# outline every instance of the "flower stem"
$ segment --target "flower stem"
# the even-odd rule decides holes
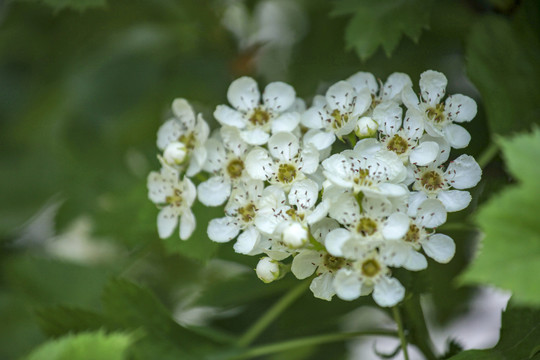
[[[405,360],[409,360],[409,357],[407,347],[407,341],[405,337],[402,320],[400,314],[399,309],[397,306],[393,306],[395,307],[392,307],[392,311],[394,319],[398,327],[398,334],[399,336],[404,357]]]
[[[395,331],[385,330],[373,330],[371,331],[363,331],[347,333],[331,334],[321,335],[296,339],[272,344],[255,347],[248,349],[244,352],[231,358],[235,360],[246,359],[285,351],[297,348],[309,346],[319,345],[327,343],[340,341],[360,336],[390,336],[395,337],[399,335]]]
[[[410,298],[405,300],[403,304],[406,322],[408,329],[410,329],[410,342],[418,347],[418,348],[424,355],[427,360],[434,360],[438,359],[434,352],[434,346],[429,335],[422,308],[420,302],[420,298],[418,294],[413,294]]]
[[[497,154],[499,150],[498,146],[495,142],[491,142],[489,145],[480,155],[477,162],[482,169],[486,167],[493,159]]]
[[[311,279],[309,279],[301,283],[296,287],[292,289],[281,298],[261,317],[244,333],[237,343],[238,347],[245,347],[252,343],[282,312],[298,298],[300,297],[309,286]]]

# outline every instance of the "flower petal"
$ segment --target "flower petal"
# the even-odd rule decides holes
[[[283,112],[289,108],[295,102],[296,94],[294,88],[290,85],[283,82],[273,82],[267,85],[263,93],[263,101],[266,106],[276,112]]]
[[[186,209],[188,210],[184,211],[180,219],[180,225],[179,234],[181,239],[183,240],[187,240],[192,234],[195,229],[196,224],[196,220],[193,213],[190,209]]]
[[[251,226],[242,232],[233,247],[235,252],[247,255],[255,255],[261,253],[263,249],[260,249],[258,246],[261,239],[261,234],[257,231],[255,227]]]
[[[374,285],[373,298],[378,305],[384,307],[391,307],[399,303],[403,298],[405,293],[405,289],[397,279],[387,277],[383,277]]]
[[[386,240],[397,240],[402,238],[407,232],[409,228],[410,222],[410,218],[406,214],[400,213],[395,213],[390,215],[386,221],[382,230],[382,234]]]
[[[208,237],[213,241],[222,243],[230,241],[238,235],[240,229],[234,218],[230,217],[222,217],[224,218],[213,219],[209,222],[207,230]]]
[[[213,114],[215,118],[220,124],[225,125],[232,126],[241,129],[246,126],[246,122],[242,114],[238,111],[233,109],[226,105],[218,105],[215,110]]]
[[[300,114],[296,112],[287,112],[282,114],[278,117],[272,120],[271,128],[271,132],[274,134],[280,132],[291,132],[295,130],[300,122]]]
[[[376,94],[378,90],[378,84],[376,79],[374,75],[368,72],[358,72],[345,80],[352,85],[357,92],[366,89],[372,94]]]
[[[304,179],[294,183],[291,188],[288,196],[289,204],[294,205],[300,210],[304,210],[309,209],[314,206],[317,200],[319,191],[318,186],[313,180],[308,179]]]
[[[326,236],[325,241],[325,246],[327,250],[331,255],[336,256],[343,256],[342,247],[345,242],[351,237],[350,233],[347,229],[339,228],[334,230],[333,230]]]
[[[459,211],[464,209],[468,206],[471,201],[472,197],[468,191],[452,190],[442,191],[437,195],[437,199],[440,200],[448,212],[454,212]]]
[[[268,148],[271,155],[276,159],[282,162],[289,162],[298,154],[299,148],[299,142],[295,135],[288,133],[282,132],[273,135],[268,141]]]
[[[438,104],[443,96],[445,95],[447,83],[447,79],[444,74],[432,70],[428,70],[421,74],[419,83],[420,85],[422,98],[423,98],[425,102],[432,106]]]
[[[455,94],[450,96],[446,99],[445,106],[445,110],[447,118],[453,121],[458,123],[471,121],[475,117],[477,113],[477,105],[475,101],[471,98],[467,96],[459,94]]]
[[[270,136],[270,135],[263,130],[259,128],[254,128],[256,129],[249,130],[245,130],[241,131],[241,138],[247,143],[251,145],[262,145],[266,144]]]
[[[400,103],[402,102],[401,95],[404,88],[412,87],[412,82],[410,78],[407,74],[397,72],[391,74],[388,78],[383,87],[382,96],[381,96],[383,100],[391,100]]]
[[[331,86],[328,90],[326,94],[326,100],[328,104],[332,110],[336,109],[343,113],[347,113],[351,110],[353,106],[355,101],[356,93],[353,87],[350,83],[344,81],[340,81],[335,84]]]
[[[273,171],[273,164],[267,151],[261,148],[255,148],[250,151],[246,158],[245,165],[247,171],[251,178],[258,180],[267,180],[271,175]]]
[[[466,129],[459,125],[453,124],[449,124],[443,129],[443,133],[445,138],[453,148],[458,149],[467,147],[471,139],[471,135]]]
[[[259,103],[260,97],[260,93],[258,89],[258,86],[255,80],[249,77],[242,77],[232,82],[228,89],[227,96],[230,104],[235,108],[244,112],[246,112],[257,107]]]
[[[416,217],[416,222],[421,226],[429,228],[434,228],[439,226],[446,222],[447,214],[446,210],[443,204],[439,200],[435,199],[427,199],[420,204]]]
[[[186,99],[178,98],[173,100],[172,106],[172,110],[175,116],[188,130],[192,130],[195,126],[195,113],[190,105]]]
[[[165,206],[159,213],[157,219],[157,224],[159,237],[162,239],[168,238],[174,231],[178,223],[178,210],[170,206]]]
[[[321,299],[325,300],[330,301],[335,293],[333,285],[333,281],[334,277],[331,273],[327,272],[313,279],[310,285],[310,289],[315,297]]]
[[[406,261],[403,265],[404,268],[411,271],[418,271],[426,269],[428,265],[427,261],[424,255],[412,249],[411,249],[408,256]]]
[[[321,261],[321,255],[318,251],[310,250],[303,250],[293,258],[291,269],[296,278],[301,280],[311,276],[319,265]]]
[[[316,129],[309,129],[305,134],[303,138],[304,144],[310,144],[314,146],[318,150],[322,150],[327,148],[331,146],[335,142],[336,138],[333,132],[328,132]]]
[[[208,180],[200,183],[197,189],[198,197],[200,202],[207,206],[218,206],[223,204],[228,198],[231,192],[231,185],[230,181],[222,177],[218,176],[214,176]]]
[[[435,142],[430,141],[426,141],[421,143],[412,150],[409,158],[411,163],[420,166],[425,166],[435,161],[439,153],[439,145]]]
[[[440,263],[448,263],[453,257],[455,253],[455,244],[452,238],[446,235],[442,234],[434,234],[422,243],[422,247],[427,255],[436,261]]]
[[[344,300],[353,300],[357,298],[361,295],[362,285],[356,274],[350,270],[346,269],[340,269],[337,273],[334,279],[333,284],[334,288],[336,292],[337,296]]]
[[[387,135],[392,136],[401,128],[402,120],[402,110],[398,103],[391,101],[387,101],[381,103],[377,105],[373,111],[372,117],[379,125],[379,130]]]
[[[450,182],[453,187],[461,190],[470,188],[476,186],[481,179],[482,171],[480,167],[473,157],[465,154],[459,157],[450,163],[445,174],[446,180]]]

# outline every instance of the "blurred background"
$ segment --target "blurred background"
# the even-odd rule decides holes
[[[538,48],[521,45],[508,35],[509,52],[497,37],[507,30],[492,29],[490,24],[501,21],[521,40],[538,35],[537,11],[527,12],[519,0],[411,1],[413,7],[387,14],[377,7],[365,9],[364,1],[282,0],[29,0],[0,1],[0,359],[20,359],[45,340],[80,330],[108,327],[93,315],[108,313],[108,295],[119,288],[117,281],[134,282],[158,300],[178,325],[208,330],[224,342],[242,332],[297,281],[290,276],[274,284],[263,285],[252,271],[258,259],[235,255],[231,246],[214,244],[206,237],[206,223],[223,210],[194,205],[198,226],[191,240],[183,242],[176,235],[164,241],[157,238],[155,206],[147,199],[146,178],[150,170],[158,170],[156,132],[169,113],[173,98],[184,97],[214,126],[212,113],[216,105],[226,103],[226,91],[231,81],[244,74],[256,78],[262,88],[268,81],[288,81],[307,102],[333,83],[360,71],[370,71],[383,81],[395,71],[409,73],[416,87],[421,73],[429,68],[445,73],[449,80],[448,93],[463,93],[478,100],[479,116],[466,127],[474,137],[466,152],[478,157],[489,144],[491,132],[506,134],[530,127],[530,118],[508,125],[487,122],[486,111],[497,115],[500,97],[516,108],[520,92],[539,91],[530,85],[538,73]],[[429,270],[418,274],[396,273],[402,282],[421,293],[434,329],[450,329],[467,316],[482,316],[480,309],[494,305],[486,320],[472,320],[489,325],[474,332],[492,334],[476,344],[460,331],[442,330],[437,343],[441,353],[446,352],[448,336],[464,347],[490,347],[497,342],[500,313],[510,295],[497,291],[457,285],[453,280],[469,263],[480,236],[467,219],[489,196],[511,181],[498,157],[484,171],[484,181],[474,190],[472,206],[463,213],[453,215],[446,230],[456,241],[458,252],[450,265],[430,263]],[[372,300],[323,302],[306,293],[258,340],[262,343],[347,329],[356,330],[373,322],[392,324],[384,312],[368,315],[358,313],[360,305],[373,305]],[[299,349],[270,359],[322,359],[371,358],[352,345],[343,342]],[[135,352],[138,358],[177,358],[173,340],[156,335],[156,341],[138,341]],[[111,328],[133,329],[145,325],[145,319],[154,316],[140,303],[127,301],[123,304],[139,314]],[[395,23],[401,26],[396,40],[383,32]],[[379,351],[391,352],[397,343],[380,344]],[[373,355],[371,341],[365,351]],[[376,19],[375,26],[364,18]]]

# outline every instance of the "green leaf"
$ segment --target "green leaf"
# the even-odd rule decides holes
[[[520,181],[520,185],[513,185],[495,196],[479,210],[476,221],[485,234],[478,256],[464,275],[463,280],[467,282],[486,283],[511,290],[516,300],[522,302],[540,304],[540,282],[534,280],[531,276],[540,272],[540,264],[537,260],[540,256],[540,223],[537,216],[540,211],[540,171],[536,165],[540,154],[540,129],[535,129],[533,133],[520,135],[507,140],[500,139],[500,143],[509,171]]]
[[[347,26],[345,33],[345,39],[348,49],[354,48],[362,60],[366,60],[374,54],[378,47],[382,46],[386,54],[390,56],[397,46],[403,34],[417,42],[423,28],[427,28],[429,24],[431,1],[417,0],[382,0],[378,1],[362,0],[353,1],[349,0],[343,0],[335,3],[334,15],[340,15],[350,13],[354,14]]]
[[[25,359],[28,360],[92,360],[97,359],[120,360],[125,359],[125,352],[132,340],[130,335],[120,333],[106,334],[101,331],[96,332],[79,334],[77,335],[68,335],[60,339],[47,342],[36,349]]]
[[[70,333],[76,333],[93,330],[98,330],[104,326],[107,322],[107,319],[100,314],[87,310],[74,307],[62,306],[56,306],[43,308],[36,311],[37,315],[37,321],[43,331],[46,334],[53,337],[58,337]]]
[[[106,0],[18,0],[21,1],[28,1],[39,2],[44,4],[52,8],[57,11],[67,8],[80,11],[90,8],[104,7],[106,4]]]
[[[540,355],[535,352],[540,344],[540,309],[535,309],[510,306],[502,315],[502,323],[499,343],[494,348],[486,350],[468,350],[450,358],[450,360],[526,360],[532,359],[536,360],[540,359]]]
[[[528,13],[534,14],[539,12],[537,2],[532,1],[524,3],[512,23],[501,17],[491,16],[484,18],[475,25],[468,40],[466,52],[468,75],[480,92],[484,102],[491,131],[498,134],[507,135],[512,132],[526,130],[540,118],[540,89],[538,85],[540,81],[540,40],[538,34],[529,22]]]

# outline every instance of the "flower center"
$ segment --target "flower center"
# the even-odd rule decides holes
[[[345,263],[345,259],[339,257],[335,257],[327,253],[324,257],[323,263],[326,268],[330,271],[336,271],[342,268]]]
[[[257,209],[253,203],[251,203],[247,205],[238,209],[238,214],[243,221],[243,222],[248,223],[253,220],[256,214]]]
[[[339,110],[335,109],[331,114],[331,115],[333,119],[332,125],[334,129],[338,129],[342,127],[344,123],[347,123],[349,119],[347,114],[341,114]]]
[[[300,213],[299,215],[295,209],[291,208],[286,211],[286,214],[290,216],[292,220],[297,221],[303,221],[304,219],[304,214]]]
[[[178,206],[181,206],[183,200],[182,196],[182,192],[178,189],[175,189],[173,195],[169,196],[166,197],[166,201],[169,205],[170,204],[180,207]]]
[[[357,176],[355,176],[353,180],[355,184],[360,185],[364,185],[371,186],[372,184],[372,182],[369,177],[369,170],[365,169],[359,169],[358,172]]]
[[[356,229],[358,233],[365,237],[366,236],[370,236],[374,234],[377,230],[377,223],[373,220],[369,218],[366,217],[359,219]]]
[[[229,163],[227,167],[227,171],[229,175],[232,179],[240,178],[244,169],[244,164],[242,160],[238,159],[234,159],[229,162]]]
[[[379,263],[374,259],[368,259],[362,263],[361,268],[362,274],[368,277],[373,277],[379,273],[381,269],[381,267]]]
[[[433,109],[433,107],[427,108],[426,113],[429,119],[434,122],[434,123],[439,124],[445,121],[444,110],[444,104],[440,103],[441,104],[437,104]]]
[[[253,111],[250,117],[249,116],[249,120],[253,125],[260,126],[265,125],[270,119],[270,114],[266,111],[258,107],[253,110]]]
[[[387,146],[388,150],[392,151],[399,155],[400,155],[406,152],[408,148],[408,144],[407,141],[400,136],[396,134],[392,138],[388,143]]]
[[[194,132],[189,132],[189,133],[179,136],[178,141],[182,143],[187,147],[185,148],[192,150],[195,148],[196,142],[196,138]]]
[[[420,230],[416,225],[412,224],[411,224],[405,236],[404,240],[407,242],[413,243],[417,243],[420,239]]]
[[[295,167],[293,165],[289,164],[280,164],[278,169],[278,173],[277,177],[280,182],[285,183],[291,183],[296,177],[297,172]]]
[[[424,188],[429,191],[433,191],[442,188],[444,184],[443,180],[441,176],[437,171],[432,170],[424,173],[421,178],[421,183]]]

